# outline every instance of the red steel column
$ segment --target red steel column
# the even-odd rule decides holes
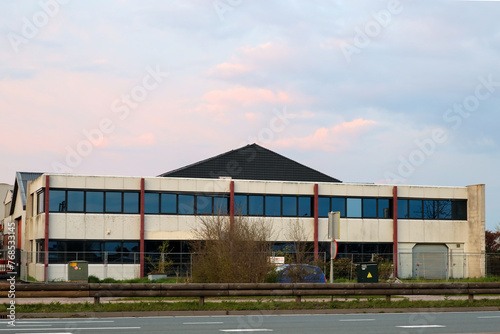
[[[314,208],[313,206],[314,213],[314,259],[317,260],[318,258],[319,245],[318,234],[318,230],[319,214],[318,210],[319,206],[319,191],[318,184],[314,184]]]
[[[231,181],[230,184],[230,200],[229,204],[230,212],[230,231],[233,231],[235,218],[235,205],[234,194],[235,196],[234,189],[234,181]]]
[[[398,190],[397,186],[394,186],[393,189],[393,255],[394,273],[395,277],[398,277],[398,202],[397,204],[398,198]]]
[[[144,277],[144,255],[145,250],[144,243],[144,236],[145,206],[145,179],[141,177],[140,188],[140,242],[140,278]]]
[[[45,200],[44,204],[45,218],[45,227],[44,254],[44,281],[47,281],[48,277],[47,273],[49,264],[48,262],[49,256],[48,252],[49,244],[49,202],[50,176],[46,174],[45,183]]]

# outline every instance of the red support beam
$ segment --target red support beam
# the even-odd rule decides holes
[[[140,188],[140,243],[140,278],[144,277],[144,267],[145,263],[144,260],[145,250],[144,239],[144,235],[145,227],[144,229],[145,215],[145,179],[141,177]]]
[[[235,198],[234,185],[234,181],[231,181],[230,184],[230,201],[229,205],[230,209],[230,231],[233,231],[235,218],[235,203],[234,196]]]
[[[45,217],[44,250],[44,281],[48,281],[48,267],[49,263],[48,262],[49,256],[48,252],[49,246],[49,208],[50,186],[50,176],[46,174],[45,181],[45,196],[44,209]]]
[[[395,277],[398,277],[398,190],[397,186],[394,186],[393,189],[393,255],[394,273]]]
[[[319,245],[318,229],[319,215],[318,211],[319,205],[319,189],[318,184],[314,184],[314,205],[313,209],[314,213],[314,259],[316,260],[318,259]]]

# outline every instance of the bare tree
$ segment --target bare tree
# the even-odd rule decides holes
[[[270,266],[268,259],[271,253],[271,243],[272,229],[270,225],[262,220],[252,220],[246,217],[239,216],[234,218],[234,223],[231,228],[230,217],[225,215],[199,216],[199,226],[194,232],[197,240],[191,243],[194,252],[193,261],[193,282],[240,283],[245,282],[254,283],[263,282],[269,270]]]

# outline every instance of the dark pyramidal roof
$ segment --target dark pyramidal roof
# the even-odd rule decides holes
[[[306,182],[341,182],[341,181],[292,160],[256,144],[251,144],[187,166],[159,175],[163,177],[194,178],[211,178],[230,177],[234,179],[257,180],[287,181]]]

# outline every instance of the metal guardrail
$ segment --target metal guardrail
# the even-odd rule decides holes
[[[187,284],[135,283],[33,283],[31,284],[17,284],[15,294],[17,298],[68,297],[72,298],[93,297],[96,305],[100,303],[100,297],[198,297],[201,305],[204,303],[206,297],[289,296],[296,297],[296,302],[300,302],[302,296],[354,296],[358,295],[369,296],[384,295],[389,302],[392,295],[468,295],[471,302],[475,295],[481,295],[485,294],[500,295],[500,283],[325,283],[288,283],[284,284],[276,283],[211,283],[205,284],[191,283]],[[10,284],[0,284],[0,297],[7,297],[10,288]]]

